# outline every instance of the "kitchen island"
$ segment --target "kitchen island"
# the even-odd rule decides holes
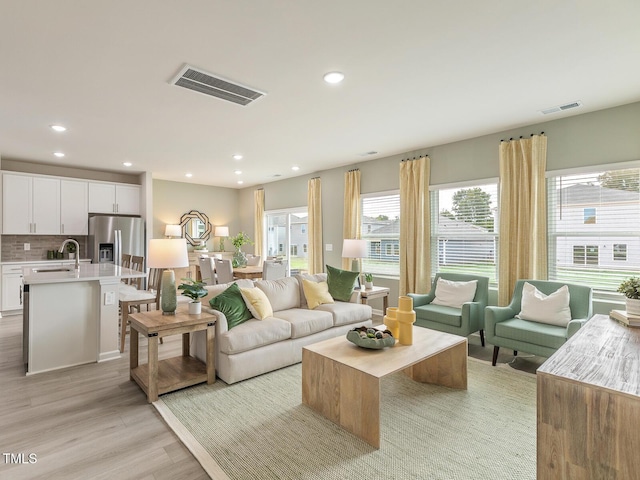
[[[121,279],[146,277],[145,273],[107,263],[99,264],[80,264],[77,270],[71,265],[58,268],[37,268],[27,267],[23,269],[23,278],[25,297],[23,344],[24,361],[27,375],[88,363],[106,361],[120,357],[118,338],[119,309],[118,292]]]

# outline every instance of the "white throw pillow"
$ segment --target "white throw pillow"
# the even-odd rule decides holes
[[[566,327],[571,319],[571,311],[569,306],[570,300],[570,296],[568,286],[564,285],[550,295],[546,295],[538,290],[535,286],[525,281],[522,292],[521,311],[517,317],[522,319],[564,327]]]
[[[432,303],[438,305],[461,308],[464,303],[473,301],[476,292],[477,284],[477,280],[475,280],[464,282],[446,280],[442,278],[438,278],[435,293],[435,297]]]

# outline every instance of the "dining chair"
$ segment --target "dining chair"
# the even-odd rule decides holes
[[[136,256],[132,255],[130,264],[129,268],[140,272],[144,271],[144,256]],[[138,289],[144,289],[144,278],[135,278],[130,280],[130,284],[134,286]]]
[[[274,280],[284,278],[287,274],[288,260],[268,260],[263,263],[262,280]]]
[[[247,266],[259,266],[261,261],[261,255],[247,254],[246,256],[247,262]]]
[[[124,350],[126,331],[127,331],[128,317],[132,309],[136,308],[140,311],[142,305],[146,305],[148,312],[150,304],[154,304],[158,311],[160,307],[160,285],[163,269],[159,268],[151,268],[149,273],[148,290],[131,289],[131,288],[120,289],[119,296],[119,301],[121,313],[121,327],[120,350],[121,354]]]
[[[200,271],[201,281],[209,285],[213,285],[217,283],[216,280],[214,261],[214,259],[210,257],[200,257],[198,260]]]
[[[231,260],[225,259],[218,259],[214,259],[215,265],[215,270],[218,284],[228,283],[233,281],[233,270]]]

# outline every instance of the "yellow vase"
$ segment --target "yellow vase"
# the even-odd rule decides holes
[[[399,325],[399,333],[398,340],[400,344],[407,345],[412,345],[413,341],[413,324],[416,319],[416,315],[413,309],[413,298],[406,296],[399,296],[398,308],[396,314],[396,318]]]
[[[398,322],[396,318],[397,307],[388,307],[386,314],[383,320],[384,324],[391,333],[394,338],[398,340],[399,330],[399,326]]]

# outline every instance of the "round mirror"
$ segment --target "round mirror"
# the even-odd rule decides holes
[[[195,210],[189,212],[182,215],[180,222],[183,236],[191,246],[199,245],[203,241],[207,241],[210,237],[212,227],[207,216],[205,214]]]

